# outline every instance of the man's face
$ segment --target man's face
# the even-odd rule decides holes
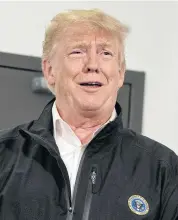
[[[124,71],[120,70],[121,66],[120,65],[119,54],[121,50],[118,40],[104,31],[97,31],[86,25],[75,25],[66,30],[60,39],[52,59],[50,73],[52,76],[48,82],[55,85],[56,100],[58,100],[59,104],[64,102],[70,107],[77,107],[83,110],[98,110],[115,103],[117,96],[118,89],[122,86],[124,78]]]

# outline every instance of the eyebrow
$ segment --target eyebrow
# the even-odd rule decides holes
[[[91,45],[90,44],[83,42],[79,42],[75,43],[67,48],[74,48],[78,47],[81,48],[85,48],[87,45],[87,47]],[[111,43],[103,42],[102,43],[98,43],[97,46],[103,48],[107,47],[111,48],[112,47]]]

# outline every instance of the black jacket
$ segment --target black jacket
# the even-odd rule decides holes
[[[69,179],[66,168],[61,158],[53,137],[52,115],[51,110],[54,99],[45,108],[39,119],[7,131],[2,131],[0,135],[0,220],[144,220],[178,220],[178,161],[177,157],[171,150],[152,140],[138,134],[130,130],[123,128],[122,123],[120,106],[116,103],[117,118],[106,126],[90,143],[85,151],[80,164],[72,201],[71,196]]]

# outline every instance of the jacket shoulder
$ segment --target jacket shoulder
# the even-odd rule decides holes
[[[20,136],[19,129],[24,128],[28,128],[32,122],[29,123],[23,124],[22,124],[13,128],[10,128],[5,130],[1,130],[0,133],[0,187],[1,185],[2,179],[4,175],[10,167],[12,167],[15,162],[17,158],[19,146],[20,146],[18,142],[19,141],[21,141]]]
[[[128,139],[131,144],[131,146],[132,150],[141,152],[149,157],[150,157],[158,162],[161,162],[170,167],[171,166],[175,168],[176,167],[178,173],[178,157],[174,151],[167,146],[163,144],[148,137],[133,131],[134,130],[126,129],[125,128],[124,135],[126,140]]]
[[[34,121],[30,121],[30,122],[22,124],[19,125],[11,128],[0,130],[0,144],[4,142],[5,140],[17,138],[19,135],[19,131],[20,129],[24,129],[30,127],[31,125]]]

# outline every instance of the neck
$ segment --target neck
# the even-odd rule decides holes
[[[113,110],[113,109],[104,110],[86,111],[79,111],[74,108],[75,109],[72,109],[68,107],[67,109],[63,108],[62,108],[57,104],[56,106],[61,118],[68,124],[75,129],[80,128],[87,129],[91,130],[89,129],[95,128],[102,125],[108,121],[112,114]]]
[[[59,114],[62,119],[69,125],[76,135],[80,140],[82,144],[85,144],[91,140],[95,131],[96,131],[104,124],[108,121],[112,114],[113,108],[111,108],[104,110],[87,111],[81,110],[74,108],[72,109],[68,107],[66,108],[63,106],[58,105],[57,101],[56,104],[56,106]]]

